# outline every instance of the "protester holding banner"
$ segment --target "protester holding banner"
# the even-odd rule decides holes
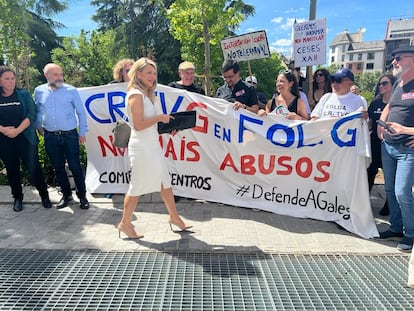
[[[350,113],[355,111],[359,111],[363,112],[362,118],[367,119],[368,117],[367,112],[367,107],[365,103],[361,98],[361,97],[350,92],[350,88],[353,84],[354,78],[353,72],[346,68],[340,68],[332,77],[332,81],[333,93],[328,93],[323,96],[314,109],[311,114],[311,120],[315,120],[321,118],[336,118],[345,116]]]
[[[183,61],[185,62],[180,63],[178,69],[178,74],[180,78],[180,80],[178,81],[169,83],[168,86],[175,88],[183,89],[192,92],[200,94],[205,95],[205,93],[203,89],[199,86],[194,83],[195,77],[195,67],[193,63],[187,61]]]
[[[397,247],[398,250],[408,252],[412,250],[414,235],[414,198],[412,192],[412,187],[414,184],[414,142],[413,138],[414,130],[414,46],[401,46],[391,53],[394,58],[391,64],[393,65],[393,73],[398,79],[395,85],[389,102],[382,112],[380,120],[385,121],[391,128],[386,130],[382,127],[378,125],[378,137],[383,140],[381,154],[384,174],[385,188],[390,214],[390,226],[388,230],[380,233],[380,238],[385,239],[401,239]]]
[[[238,62],[231,60],[227,60],[223,62],[221,71],[224,79],[225,80],[225,84],[218,88],[216,92],[216,97],[221,98],[233,103],[233,109],[237,110],[242,108],[248,110],[252,112],[257,113],[259,109],[257,95],[254,87],[248,84],[240,79],[240,67]]]
[[[306,108],[305,102],[300,97],[298,85],[298,81],[294,75],[291,70],[282,70],[278,75],[276,81],[276,85],[277,93],[273,97],[268,103],[265,110],[260,110],[258,114],[261,116],[272,112],[283,115],[288,119],[293,120],[309,120],[309,115]]]
[[[51,204],[47,188],[38,158],[38,138],[36,132],[36,106],[30,94],[25,90],[16,88],[15,74],[13,70],[5,66],[0,66],[0,157],[6,169],[8,182],[11,188],[12,195],[14,199],[13,210],[19,213],[23,208],[23,193],[20,168],[21,161],[29,173],[32,181],[39,193],[44,208],[51,208]]]
[[[51,161],[55,171],[58,183],[61,189],[62,197],[56,206],[59,209],[68,206],[73,199],[72,192],[68,176],[65,169],[65,163],[67,162],[72,173],[76,186],[76,193],[80,201],[80,209],[89,209],[89,203],[86,197],[86,190],[84,173],[80,163],[80,144],[86,143],[87,122],[85,108],[77,89],[70,85],[64,83],[62,68],[56,64],[50,63],[44,67],[44,74],[48,82],[37,87],[34,92],[38,112],[37,119],[37,127],[40,134],[44,135],[45,149]]]
[[[131,239],[138,239],[144,236],[136,232],[132,223],[132,217],[141,195],[154,192],[159,191],[169,213],[169,222],[171,229],[173,224],[182,230],[186,230],[192,227],[185,224],[179,215],[175,205],[170,176],[167,161],[163,154],[159,141],[159,135],[157,129],[158,122],[169,123],[171,116],[167,114],[157,114],[155,91],[157,84],[157,68],[155,62],[147,58],[140,58],[134,64],[129,74],[130,80],[126,99],[129,122],[132,130],[128,148],[131,167],[131,179],[128,190],[124,200],[124,206],[122,219],[117,228],[120,236],[121,232]]]
[[[199,86],[194,83],[195,77],[195,65],[191,62],[185,61],[180,63],[178,69],[178,74],[181,80],[169,83],[168,86],[175,88],[182,89],[191,92],[200,94],[205,95],[204,90]],[[175,195],[174,198],[177,203],[182,197]]]
[[[377,129],[377,125],[376,121],[379,119],[384,108],[388,103],[390,99],[392,91],[392,87],[396,79],[392,74],[387,74],[379,78],[378,85],[379,93],[377,97],[373,100],[369,106],[368,111],[370,132],[371,152],[371,163],[367,170],[369,190],[371,191],[379,168],[382,168],[381,151],[381,147],[382,141],[378,138]],[[387,202],[385,202],[384,206],[379,213],[380,215],[384,216],[389,215],[389,212]]]

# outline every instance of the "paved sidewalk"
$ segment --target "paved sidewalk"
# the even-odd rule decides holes
[[[2,228],[0,235],[0,248],[51,249],[93,249],[105,251],[137,251],[154,250],[216,252],[258,252],[288,254],[400,254],[396,249],[397,241],[366,240],[346,231],[339,230],[334,223],[307,219],[302,219],[243,208],[185,200],[178,201],[177,206],[181,215],[190,223],[194,225],[194,233],[176,233],[171,231],[168,224],[168,215],[158,194],[143,196],[135,214],[134,224],[139,232],[145,234],[144,239],[137,241],[119,239],[116,225],[121,218],[123,195],[115,195],[110,200],[101,195],[88,195],[91,205],[90,210],[81,210],[76,199],[73,205],[60,210],[54,208],[47,210],[42,207],[36,191],[29,187],[25,187],[24,202],[24,210],[19,213],[13,211],[9,186],[0,186],[0,221]],[[371,198],[374,214],[380,231],[387,228],[387,217],[379,217],[378,213],[384,202],[383,184],[374,186]],[[52,202],[57,202],[61,197],[53,187],[50,192]]]

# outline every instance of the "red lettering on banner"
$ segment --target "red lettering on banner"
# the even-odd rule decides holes
[[[235,172],[247,175],[255,175],[256,173],[260,173],[264,175],[268,175],[272,173],[276,173],[276,175],[284,175],[286,176],[291,175],[295,172],[297,176],[301,177],[305,179],[311,178],[318,182],[324,182],[330,179],[330,174],[326,170],[326,168],[331,166],[329,161],[319,161],[315,164],[310,157],[301,157],[295,161],[291,156],[280,156],[277,160],[277,168],[275,171],[276,159],[276,155],[267,155],[261,154],[257,156],[257,161],[255,155],[244,155],[240,156],[240,167],[238,168],[230,153],[227,153],[220,166],[220,170],[224,171],[227,167],[231,168]],[[268,156],[268,161],[266,161],[266,156]]]
[[[97,136],[98,142],[101,149],[101,152],[103,157],[107,157],[108,156],[107,151],[109,151],[112,155],[117,156],[121,156],[123,157],[125,155],[127,148],[122,148],[116,147],[113,143],[113,137],[111,134],[109,137],[109,141],[111,142],[107,142],[102,136]]]
[[[197,141],[193,141],[187,142],[183,136],[180,142],[178,149],[175,147],[174,142],[172,137],[170,137],[167,142],[165,148],[166,149],[164,155],[166,157],[170,157],[174,160],[186,161],[191,162],[196,162],[200,161],[200,154],[196,147],[200,146]],[[164,144],[161,134],[159,140],[161,147],[164,148]],[[179,150],[178,155],[176,149]]]
[[[292,173],[293,169],[290,163],[292,159],[291,157],[287,156],[280,156],[278,160],[278,164],[283,167],[287,169],[285,170],[277,170],[276,173],[278,175],[289,175]]]
[[[203,133],[207,133],[208,131],[208,117],[197,114],[198,119],[202,121],[202,125],[197,125],[191,130]],[[207,109],[207,105],[203,103],[195,102],[193,102],[189,104],[186,109],[187,111],[194,110],[194,108],[199,107],[205,109]]]
[[[235,172],[239,172],[239,170],[237,169],[233,159],[232,160],[231,154],[228,153],[225,157],[223,161],[220,166],[220,170],[224,170],[226,166],[227,167],[232,167]]]
[[[318,170],[321,174],[322,172],[322,177],[315,176],[314,179],[315,181],[320,182],[324,182],[328,180],[329,180],[330,175],[326,170],[325,172],[324,167],[330,167],[330,162],[328,161],[321,161],[317,163],[317,172]]]
[[[267,168],[264,167],[265,163],[264,159],[265,155],[263,154],[259,154],[258,158],[258,162],[259,170],[262,174],[269,174],[273,172],[275,167],[275,163],[276,157],[275,155],[270,155],[269,158],[269,163]]]
[[[255,161],[255,157],[251,155],[244,155],[240,157],[241,169],[241,173],[247,175],[254,175],[256,172],[256,168],[254,167]]]

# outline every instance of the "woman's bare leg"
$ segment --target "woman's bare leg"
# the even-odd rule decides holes
[[[118,225],[118,228],[119,232],[122,232],[130,238],[133,239],[142,238],[143,236],[142,234],[138,234],[135,230],[133,225],[132,224],[132,217],[136,207],[139,201],[139,196],[132,196],[126,195],[124,199],[124,202],[123,213],[121,221]]]
[[[193,226],[189,225],[186,225],[178,213],[175,202],[173,193],[171,188],[165,188],[161,187],[161,189],[160,193],[163,200],[167,208],[169,215],[169,223],[172,224],[176,225],[178,227],[182,230],[190,229]]]

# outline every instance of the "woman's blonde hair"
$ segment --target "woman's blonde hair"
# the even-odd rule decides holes
[[[144,85],[137,75],[137,72],[142,72],[144,68],[148,65],[149,65],[153,66],[157,71],[157,66],[155,62],[148,58],[145,57],[138,59],[133,65],[131,69],[128,74],[128,75],[130,79],[127,89],[129,90],[128,91],[134,88],[140,90],[144,95],[148,96],[151,100],[153,102],[155,102],[155,91],[157,84],[157,79],[155,82],[153,86],[151,87],[146,91]]]
[[[126,59],[128,58],[119,60],[113,68],[113,77],[115,82],[125,82],[123,79],[123,71],[126,65],[135,63],[133,59]]]

